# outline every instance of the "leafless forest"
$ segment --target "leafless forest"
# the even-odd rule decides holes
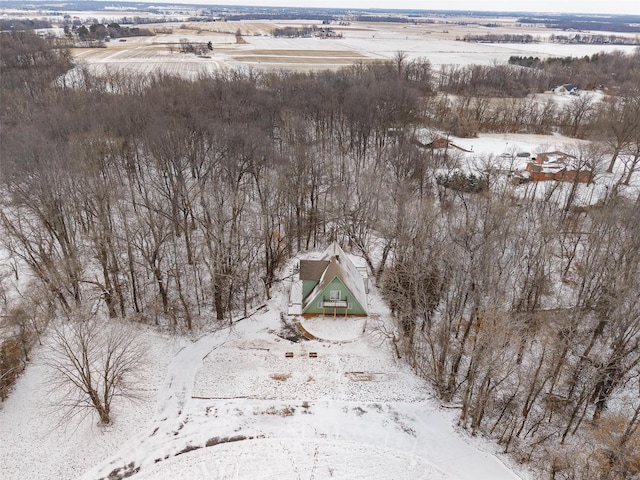
[[[262,303],[283,274],[281,267],[296,252],[325,245],[334,239],[365,258],[397,321],[397,330],[388,332],[400,355],[431,383],[443,402],[460,410],[460,425],[472,433],[491,437],[518,462],[528,463],[546,479],[631,479],[640,476],[640,200],[619,193],[625,183],[633,182],[640,157],[640,55],[609,54],[544,63],[532,69],[513,65],[449,67],[435,73],[427,60],[410,61],[400,52],[393,61],[318,73],[260,73],[241,71],[190,81],[166,76],[134,77],[121,73],[98,78],[84,72],[63,76],[73,66],[68,53],[33,35],[3,34],[1,39],[1,115],[0,240],[16,261],[15,277],[23,264],[34,279],[29,295],[11,302],[0,287],[9,338],[2,343],[0,392],[3,396],[52,316],[101,309],[108,315],[184,331],[206,322],[228,322]],[[480,132],[558,133],[594,141],[577,154],[596,174],[625,164],[626,174],[602,203],[588,208],[574,207],[576,184],[560,183],[542,201],[532,185],[525,193],[492,172],[485,175],[487,188],[477,193],[462,185],[445,187],[436,181],[440,172],[456,167],[455,151],[424,149],[424,131],[472,136]],[[601,102],[584,95],[566,104],[532,102],[527,96],[568,81],[607,88]]]

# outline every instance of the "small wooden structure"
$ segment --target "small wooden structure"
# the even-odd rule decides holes
[[[450,149],[448,148],[456,149],[460,151],[469,153],[471,151],[457,145],[445,138],[436,138],[429,143],[425,144],[416,139],[412,139],[412,143],[419,147],[424,149],[437,150]]]

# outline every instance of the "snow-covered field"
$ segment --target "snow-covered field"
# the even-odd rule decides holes
[[[554,56],[583,56],[605,51],[619,50],[632,53],[634,46],[559,44],[542,42],[525,44],[493,44],[456,41],[465,34],[504,33],[532,34],[544,40],[556,31],[531,27],[516,28],[511,25],[491,30],[450,23],[419,24],[354,22],[347,26],[331,26],[344,37],[331,39],[315,38],[276,38],[270,35],[274,28],[288,26],[299,27],[313,22],[260,21],[255,21],[191,24],[157,24],[164,29],[173,27],[173,34],[160,33],[152,37],[135,37],[107,43],[106,48],[78,49],[74,54],[79,62],[96,71],[121,70],[131,73],[146,74],[153,72],[173,73],[192,78],[202,73],[239,68],[300,70],[331,69],[359,62],[376,61],[391,59],[400,51],[405,52],[408,59],[427,58],[436,69],[443,65],[490,64],[494,62],[506,62],[511,55],[547,57]],[[212,43],[214,50],[204,57],[179,53],[180,40],[199,44]],[[243,43],[236,43],[235,30],[243,32]],[[153,29],[153,24],[144,27]]]
[[[48,20],[54,25],[62,25],[64,13],[87,24],[121,22],[124,17],[142,17],[148,22],[139,26],[156,32],[155,36],[114,39],[103,48],[77,49],[74,54],[78,62],[97,72],[120,70],[132,74],[167,73],[193,78],[201,74],[237,68],[304,70],[335,68],[359,62],[391,59],[401,50],[409,59],[426,58],[437,68],[443,65],[490,64],[494,62],[505,62],[513,55],[546,58],[552,56],[582,56],[617,50],[630,53],[637,47],[612,45],[561,44],[547,42],[552,35],[570,36],[571,32],[518,23],[518,17],[502,15],[495,18],[475,17],[470,14],[425,16],[415,23],[371,22],[356,21],[333,23],[329,27],[342,38],[276,38],[271,35],[276,28],[324,27],[319,21],[301,20],[250,20],[215,22],[189,22],[189,17],[199,16],[200,10],[185,6],[167,6],[163,13],[151,13],[140,10],[108,7],[97,11],[37,11],[0,9],[0,14],[14,18],[36,18]],[[486,34],[530,35],[540,43],[502,43],[496,44],[458,41],[468,35],[482,36]],[[211,41],[214,49],[205,56],[178,53],[181,41],[204,45]],[[616,33],[617,36],[635,38],[633,33]],[[240,31],[244,39],[237,44],[235,34]]]
[[[299,38],[294,39],[259,36],[245,38],[246,44],[231,43],[232,35],[225,38],[204,32],[195,38],[181,34],[127,39],[128,45],[125,49],[121,43],[110,42],[106,49],[82,49],[76,51],[75,56],[80,63],[100,71],[119,69],[132,73],[144,74],[154,72],[174,73],[192,77],[202,72],[241,68],[300,70],[331,69],[359,62],[391,59],[400,51],[405,52],[409,59],[421,58],[428,59],[434,67],[453,64],[465,65],[474,64],[490,64],[495,61],[505,62],[513,55],[548,57],[553,56],[584,56],[603,51],[621,50],[630,53],[634,47],[540,44],[490,44],[437,40],[430,37],[418,38],[399,35],[378,36],[373,32],[367,37],[361,32],[342,39]],[[202,43],[212,42],[215,50],[208,58],[177,52],[177,46],[180,38],[188,38],[192,41]],[[172,53],[166,43],[173,43],[176,47]]]
[[[149,358],[141,379],[144,396],[137,404],[118,403],[114,426],[103,428],[88,419],[78,424],[61,425],[61,413],[51,409],[44,383],[48,373],[42,363],[42,349],[36,349],[32,362],[17,383],[14,394],[0,407],[0,458],[3,479],[94,479],[135,472],[133,479],[275,478],[408,479],[460,480],[528,478],[511,471],[493,452],[493,444],[469,436],[455,427],[456,410],[442,407],[433,398],[429,387],[398,358],[379,328],[387,323],[388,311],[374,294],[369,300],[373,314],[367,320],[323,319],[304,320],[304,328],[320,338],[308,341],[295,329],[293,316],[281,321],[280,312],[286,309],[287,301],[283,292],[252,317],[202,337],[192,342],[139,327],[140,338],[149,345]]]

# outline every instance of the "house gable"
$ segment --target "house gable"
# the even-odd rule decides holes
[[[302,314],[321,314],[330,313],[344,315],[366,315],[366,296],[363,279],[357,269],[335,241],[323,254],[323,260],[307,261],[300,261],[300,278],[303,282],[302,309]],[[318,273],[323,266],[326,266],[318,279]]]
[[[335,259],[340,267],[340,277],[348,288],[349,288],[356,297],[359,303],[364,307],[367,303],[366,289],[364,283],[363,278],[361,274],[353,263],[342,249],[337,242],[333,242],[324,253],[323,258],[327,260]]]
[[[366,311],[355,296],[339,277],[335,276],[329,281],[324,283],[324,288],[319,288],[313,291],[309,297],[303,308],[303,314],[322,314],[345,315],[367,315]]]
[[[572,84],[562,84],[564,85],[557,86],[553,88],[552,89],[553,92],[559,94],[563,94],[578,95],[579,90],[577,86]]]

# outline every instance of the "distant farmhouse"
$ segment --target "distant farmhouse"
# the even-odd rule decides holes
[[[301,260],[299,269],[300,279],[302,283],[302,314],[306,316],[322,315],[345,316],[349,315],[362,316],[367,316],[367,296],[366,280],[338,244],[334,242],[323,254],[320,260]]]
[[[563,152],[553,151],[538,154],[536,158],[532,161],[527,163],[526,170],[530,173],[532,181],[551,181],[549,180],[588,183],[592,181],[593,177],[593,173],[580,165],[576,157]]]
[[[579,91],[578,87],[572,84],[562,84],[564,85],[557,86],[552,89],[553,93],[565,95],[567,94],[570,95],[575,95],[575,96],[579,95]]]

